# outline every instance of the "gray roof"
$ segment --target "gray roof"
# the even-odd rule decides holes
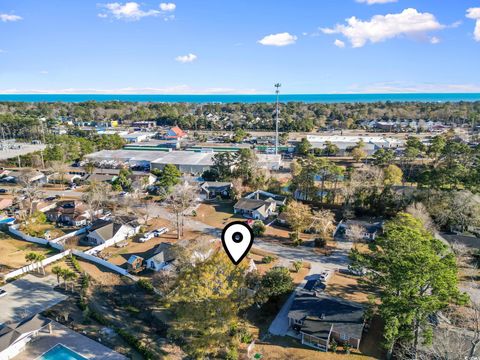
[[[316,295],[312,293],[304,291],[300,291],[296,296],[287,317],[298,320],[305,320],[300,331],[321,338],[326,338],[333,324],[333,331],[340,333],[345,333],[354,338],[361,339],[364,325],[364,321],[363,316],[364,312],[362,306],[358,304],[339,298],[329,296],[324,294]]]
[[[169,243],[161,243],[156,247],[154,251],[155,255],[149,259],[147,260],[152,260],[156,262],[157,263],[163,263],[170,262],[174,260],[175,260],[176,256],[175,252],[173,250],[173,245]]]
[[[265,205],[268,207],[272,204],[270,203],[262,200],[241,198],[234,206],[234,208],[239,209],[253,211],[251,210],[256,210]]]
[[[44,318],[37,315],[34,315],[19,322],[5,325],[0,331],[0,352],[8,348],[8,347],[16,342],[16,340],[24,334],[39,330],[51,323],[51,319]]]

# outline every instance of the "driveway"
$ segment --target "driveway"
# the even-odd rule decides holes
[[[38,277],[29,274],[19,279],[0,287],[8,292],[5,296],[0,297],[0,325],[8,321],[18,321],[24,318],[44,311],[67,298],[68,297],[54,290],[53,287],[58,283],[55,276]]]

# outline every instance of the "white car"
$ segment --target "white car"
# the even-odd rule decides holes
[[[147,242],[147,241],[152,239],[155,235],[154,236],[154,232],[148,232],[144,234],[139,240],[139,242],[143,242],[141,243]]]
[[[332,272],[331,270],[325,270],[327,271],[322,271],[319,276],[319,279],[323,281],[325,281],[331,276]]]
[[[153,233],[155,237],[159,237],[164,234],[168,232],[170,230],[166,227],[163,227],[159,229],[153,231]]]

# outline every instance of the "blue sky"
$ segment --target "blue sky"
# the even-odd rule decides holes
[[[0,93],[50,92],[55,93],[270,93],[275,82],[282,82],[284,93],[417,92],[480,92],[480,0],[180,0],[123,2],[92,0],[0,0]]]

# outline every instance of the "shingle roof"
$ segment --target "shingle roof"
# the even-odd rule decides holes
[[[29,333],[33,331],[39,330],[52,322],[50,319],[44,318],[37,315],[34,315],[19,322],[6,325],[0,330],[0,352],[6,349],[11,345],[15,343],[16,340],[24,334]]]
[[[301,291],[296,296],[288,314],[289,318],[305,321],[301,329],[302,332],[313,335],[320,338],[325,338],[325,333],[333,326],[333,331],[341,333],[345,333],[352,337],[361,339],[364,323],[363,315],[364,311],[361,305],[342,299],[323,294],[314,296],[311,292]]]
[[[174,260],[175,260],[176,257],[171,244],[167,243],[160,243],[156,248],[154,252],[156,254],[148,260],[152,260],[158,263],[170,262]]]
[[[270,207],[270,203],[262,200],[241,198],[234,206],[234,208],[238,209],[247,210],[256,210],[265,205],[268,207],[269,205]]]

